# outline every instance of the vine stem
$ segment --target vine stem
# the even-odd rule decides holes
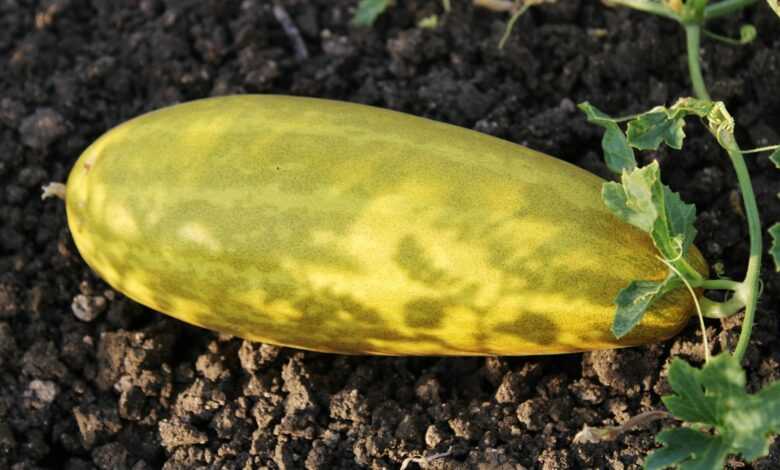
[[[705,289],[718,290],[729,290],[736,291],[741,286],[740,282],[727,279],[710,279],[703,282],[698,286]]]
[[[780,145],[770,145],[772,146],[768,146],[756,148],[748,150],[742,150],[742,154],[748,154],[759,153],[776,150],[780,148]]]
[[[704,20],[708,20],[728,15],[734,12],[745,8],[755,3],[758,0],[723,0],[709,5],[705,8],[703,13],[704,17]]]
[[[515,22],[533,6],[533,3],[528,2],[524,2],[522,6],[516,11],[512,15],[499,42],[498,48],[502,50],[511,33],[514,27]]]
[[[744,299],[737,296],[732,296],[731,298],[725,301],[721,302],[711,300],[705,297],[701,299],[702,314],[705,318],[720,319],[729,317],[741,311],[745,306]]]
[[[749,173],[742,154],[732,134],[728,133],[721,139],[727,151],[734,167],[742,194],[748,226],[750,245],[750,255],[745,278],[740,287],[735,292],[735,296],[745,302],[745,315],[738,342],[734,351],[734,355],[741,363],[743,359],[749,343],[754,322],[758,298],[762,252],[762,240],[760,219],[756,200]]]
[[[701,69],[700,60],[701,25],[693,23],[685,25],[685,29],[687,46],[687,56],[690,76],[695,95],[700,99],[711,101],[710,96],[705,85]]]

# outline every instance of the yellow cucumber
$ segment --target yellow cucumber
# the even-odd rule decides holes
[[[356,104],[298,97],[245,95],[206,99],[173,106],[132,119],[103,135],[84,152],[68,176],[66,200],[69,225],[76,244],[85,261],[112,286],[138,302],[192,324],[257,341],[312,350],[356,354],[423,355],[534,355],[622,347],[659,341],[671,337],[686,324],[694,305],[683,288],[660,300],[629,335],[617,341],[610,331],[616,293],[632,280],[661,280],[667,272],[648,236],[611,215],[600,200],[601,179],[563,161],[487,135],[409,115]],[[691,248],[697,266],[707,269],[696,248]]]

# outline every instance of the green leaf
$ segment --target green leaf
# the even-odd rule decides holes
[[[776,223],[769,229],[769,233],[772,239],[772,244],[770,248],[769,252],[773,258],[775,265],[776,271],[780,273],[780,223]]]
[[[711,359],[703,368],[699,376],[701,385],[706,389],[710,399],[716,416],[726,416],[730,408],[739,405],[732,402],[735,397],[741,397],[744,393],[746,380],[744,371],[735,357],[729,354],[721,354]]]
[[[608,116],[587,102],[580,103],[578,107],[586,114],[588,121],[604,128],[605,132],[602,142],[604,156],[608,166],[613,172],[620,173],[624,170],[632,170],[637,164],[632,148],[643,150],[655,150],[663,143],[675,149],[681,149],[685,136],[684,129],[686,116],[694,115],[706,119],[710,131],[721,142],[725,135],[733,134],[734,124],[733,119],[726,109],[724,103],[692,98],[682,98],[670,107],[659,106],[630,120],[624,136],[617,123],[622,120]],[[748,34],[748,28],[743,33]]]
[[[663,208],[661,220],[656,225],[653,235],[653,240],[663,255],[670,259],[674,259],[687,254],[688,249],[694,240],[697,232],[695,227],[696,215],[696,205],[684,203],[678,194],[671,191],[667,186],[663,186]]]
[[[673,466],[682,469],[702,469],[721,468],[724,460],[729,454],[737,454],[749,461],[767,455],[773,436],[780,432],[780,381],[775,382],[755,394],[749,394],[745,392],[746,376],[737,359],[729,353],[723,353],[709,360],[702,369],[696,369],[680,359],[674,359],[669,369],[669,382],[675,394],[661,398],[674,417],[714,430],[712,435],[684,428],[661,432],[657,440],[665,445],[646,459],[646,467],[657,469]]]
[[[684,257],[696,234],[694,224],[696,217],[695,206],[683,203],[679,196],[661,183],[658,163],[654,161],[647,166],[629,171],[624,169],[620,183],[612,182],[603,183],[601,198],[610,211],[620,219],[650,234],[655,245],[664,257],[679,268],[679,259]],[[669,292],[683,285],[682,280],[673,273],[662,282],[643,280],[634,280],[615,297],[616,311],[611,328],[612,333],[618,338],[625,336],[638,324],[651,304]],[[681,275],[689,278],[695,276],[686,270],[683,266]]]
[[[731,400],[728,401],[729,409],[723,413],[723,422],[726,428],[735,430],[733,442],[731,446],[735,453],[740,453],[746,460],[753,460],[767,454],[772,440],[772,434],[780,433],[780,380],[766,387],[756,394],[752,395],[744,393],[744,371],[741,375],[743,386],[731,391]],[[738,367],[737,363],[733,367]]]
[[[703,386],[716,395],[727,397],[737,395],[744,392],[746,381],[745,373],[736,358],[729,354],[720,354],[710,360],[702,370],[700,377]]]
[[[602,198],[607,207],[619,218],[651,235],[654,243],[665,259],[673,262],[685,256],[696,235],[695,225],[696,210],[694,205],[684,203],[679,196],[661,183],[658,164],[654,162],[641,169],[623,168],[620,184],[612,182],[603,185]],[[656,149],[663,143],[677,149],[681,148],[685,135],[683,129],[685,116],[692,115],[706,117],[720,131],[728,127],[728,115],[721,104],[692,98],[679,99],[671,108],[658,107],[629,121],[625,143],[639,149]],[[588,116],[589,120],[615,132],[619,131],[614,119],[608,117],[586,102],[579,106]],[[690,266],[684,264],[684,277],[697,280],[698,276]]]
[[[721,145],[725,136],[733,136],[734,124],[733,118],[728,112],[723,102],[716,102],[692,98],[681,98],[676,103],[669,107],[658,106],[630,121],[628,125],[628,143],[633,147],[641,149],[657,149],[662,142],[673,148],[679,149],[685,136],[683,131],[685,118],[691,115],[706,119],[708,128]]]
[[[690,115],[694,115],[703,118],[707,117],[715,105],[712,101],[689,97],[681,98],[669,109],[674,115],[676,119]]]
[[[735,432],[731,446],[734,452],[741,454],[746,460],[752,460],[768,453],[770,445],[770,437],[767,433],[771,427],[777,431],[777,427],[768,422],[768,417],[759,396],[744,396],[734,395],[739,398],[739,403],[730,403],[732,409],[724,413],[723,424],[726,429],[738,429],[740,432]],[[732,401],[738,399],[733,397]]]
[[[654,187],[659,183],[659,167],[657,162],[653,161],[652,163],[642,168],[638,168],[631,171],[624,170],[621,179],[621,183],[611,182],[605,183],[602,188],[602,198],[606,206],[620,219],[648,233],[652,232],[659,214],[653,198]]]
[[[763,388],[757,395],[759,403],[761,403],[765,406],[766,416],[770,419],[769,423],[776,431],[780,431],[780,381],[776,381],[771,384]]]
[[[654,451],[645,459],[644,466],[645,470],[661,470],[681,462],[688,459],[693,455],[704,455],[714,437],[712,436],[690,428],[678,428],[664,430],[657,435],[656,440],[665,446]]]
[[[682,285],[680,278],[673,274],[662,282],[648,281],[632,281],[628,286],[619,292],[615,300],[617,308],[611,329],[616,338],[621,338],[631,331],[641,320],[647,310],[655,300],[661,297],[670,291]]]
[[[380,15],[389,7],[391,0],[361,0],[352,19],[352,24],[355,26],[371,26]]]
[[[694,453],[690,459],[682,463],[679,467],[682,470],[716,470],[724,468],[724,462],[729,452],[727,447],[724,443],[723,437],[711,437],[705,449],[699,453]]]
[[[588,102],[578,104],[578,108],[586,114],[588,122],[595,124],[604,128],[605,132],[602,141],[602,147],[606,163],[609,169],[614,172],[619,174],[626,170],[633,170],[637,165],[634,153],[630,147],[625,136],[614,119],[599,110]]]
[[[696,235],[695,226],[696,210],[694,205],[684,203],[677,193],[673,192],[660,182],[660,170],[656,160],[647,166],[629,171],[624,170],[620,182],[606,182],[602,188],[602,199],[611,212],[624,221],[650,234],[656,246],[664,257],[670,260],[675,260],[686,254]]]
[[[656,150],[662,142],[674,149],[681,149],[685,135],[683,128],[685,124],[684,117],[677,117],[665,111],[652,111],[642,115],[628,123],[627,136],[629,145],[641,150]]]
[[[676,358],[671,363],[668,376],[669,382],[676,395],[662,397],[663,402],[674,416],[685,421],[713,424],[717,421],[714,404],[711,399],[705,396],[703,387],[701,383],[701,371],[693,367],[683,360]]]

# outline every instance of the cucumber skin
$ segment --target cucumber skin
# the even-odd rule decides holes
[[[600,201],[601,179],[565,162],[491,136],[413,116],[368,106],[318,99],[268,95],[240,95],[199,100],[147,113],[110,130],[84,151],[69,175],[66,200],[68,221],[75,242],[85,261],[113,287],[143,305],[199,326],[256,341],[311,350],[355,354],[422,355],[536,355],[623,347],[666,340],[683,328],[693,311],[693,301],[683,288],[660,300],[629,335],[617,341],[610,331],[616,294],[632,280],[661,280],[667,274],[648,236],[612,216]],[[694,246],[691,257],[705,273],[706,264]]]

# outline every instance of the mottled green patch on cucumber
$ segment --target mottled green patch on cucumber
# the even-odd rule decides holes
[[[425,329],[438,328],[445,319],[445,310],[446,304],[438,299],[430,298],[419,298],[408,302],[405,306],[405,321],[407,325],[413,328],[421,328]]]
[[[426,254],[424,248],[413,236],[407,235],[401,239],[398,245],[396,260],[399,265],[407,274],[410,279],[417,281],[435,288],[452,283],[452,281],[444,270],[436,267],[434,263]]]

